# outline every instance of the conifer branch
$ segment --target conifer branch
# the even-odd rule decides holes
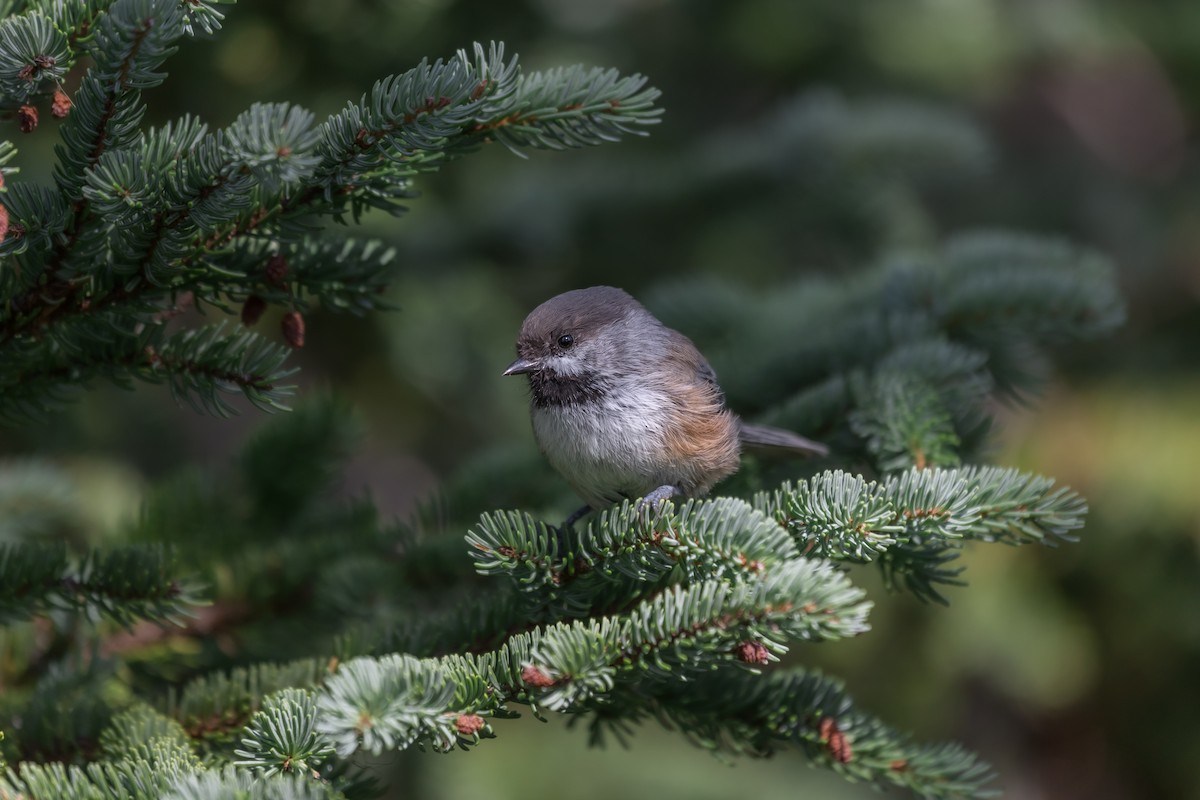
[[[140,91],[160,84],[166,75],[156,71],[174,51],[174,42],[185,34],[180,0],[117,0],[100,19],[88,52],[96,59],[96,66],[89,71],[75,96],[73,112],[62,128],[63,147],[58,150],[60,160],[55,176],[59,189],[69,201],[80,203],[84,200],[80,189],[87,173],[107,149],[128,147],[136,138],[143,108],[140,104]],[[76,207],[75,228],[66,234],[69,242],[78,236],[87,219],[86,205]],[[48,266],[53,269],[70,248],[69,244]]]
[[[330,785],[307,776],[289,775],[266,779],[258,779],[232,768],[205,770],[190,750],[164,740],[153,740],[134,754],[118,762],[96,762],[83,767],[55,764],[25,764],[19,774],[9,768],[0,779],[0,797],[27,800],[224,800],[231,797],[247,800],[346,800],[346,796]]]
[[[703,747],[767,757],[786,747],[798,747],[812,763],[835,771],[851,779],[902,787],[926,798],[987,798],[998,794],[988,786],[996,779],[990,767],[964,748],[953,744],[918,744],[875,718],[856,709],[841,683],[812,670],[792,668],[759,676],[742,671],[699,676],[694,684],[669,690],[655,698],[657,715],[670,727],[675,727]]]
[[[141,91],[164,81],[163,64],[181,37],[219,29],[221,15],[213,3],[184,0],[118,0],[64,17],[56,28],[33,10],[0,27],[0,89],[34,67],[30,48],[47,51],[44,80],[57,80],[78,49],[95,59],[75,94],[73,110],[62,126],[54,189],[17,183],[8,187],[3,207],[9,218],[9,236],[0,237],[0,255],[18,256],[18,268],[0,273],[0,383],[23,388],[0,398],[0,417],[17,420],[41,413],[52,399],[61,401],[92,380],[168,382],[176,396],[207,412],[231,413],[221,393],[238,392],[263,409],[281,408],[290,387],[281,387],[283,350],[218,327],[166,337],[162,331],[145,332],[184,294],[226,310],[229,303],[244,303],[250,325],[270,302],[287,307],[293,319],[311,304],[354,314],[388,307],[381,297],[397,266],[393,252],[376,242],[328,241],[315,236],[313,215],[358,216],[368,207],[400,212],[400,203],[415,196],[411,179],[496,139],[510,147],[576,147],[610,141],[657,121],[656,90],[645,88],[643,77],[579,68],[524,75],[499,43],[432,62],[378,82],[369,94],[319,125],[306,109],[287,103],[255,103],[226,128],[213,132],[192,116],[143,132]],[[297,322],[284,336],[293,348],[303,345]]]
[[[233,765],[253,768],[268,778],[280,774],[319,775],[319,767],[333,755],[334,747],[324,736],[316,731],[317,711],[314,694],[303,689],[289,688],[270,696],[252,719],[241,742],[242,747],[234,752],[240,758]]]
[[[1125,318],[1111,263],[1096,253],[1054,239],[1007,232],[976,232],[957,236],[939,251],[884,260],[849,286],[834,286],[808,278],[753,299],[717,282],[665,287],[651,307],[669,325],[692,331],[697,320],[718,319],[720,331],[744,330],[733,349],[724,335],[697,342],[715,366],[732,407],[763,422],[838,443],[840,455],[865,459],[881,474],[913,466],[948,466],[982,460],[995,399],[1010,400],[1036,390],[1045,376],[1051,348],[1065,341],[1092,339],[1114,329]]]
[[[346,796],[334,786],[307,776],[293,775],[283,775],[267,779],[255,778],[231,766],[222,769],[196,772],[177,781],[171,788],[170,792],[162,796],[163,800],[227,800],[232,797],[248,800],[347,800]]]
[[[63,400],[72,388],[102,378],[127,387],[133,377],[151,383],[167,382],[174,397],[198,409],[225,416],[234,411],[221,394],[239,394],[258,407],[266,409],[286,408],[284,402],[295,388],[283,382],[295,371],[283,366],[289,350],[247,331],[226,334],[224,324],[167,335],[162,324],[152,324],[138,333],[115,332],[103,315],[87,326],[88,333],[103,343],[82,349],[74,342],[49,339],[33,342],[21,349],[26,357],[0,367],[0,385],[5,391],[4,403],[0,405],[0,416],[12,420],[37,417],[44,412],[48,401]]]
[[[780,490],[755,496],[754,505],[793,533],[803,554],[864,563],[880,560],[889,579],[902,575],[909,589],[926,599],[943,600],[934,584],[955,584],[958,572],[944,566],[967,539],[1014,544],[1034,542],[1050,545],[1072,539],[1072,532],[1082,526],[1087,507],[1081,496],[1043,477],[997,467],[971,467],[958,469],[912,469],[875,483],[840,471],[824,473],[800,484],[785,484]]]
[[[73,64],[72,54],[67,41],[53,19],[38,11],[34,10],[24,14],[8,16],[0,22],[0,93],[4,109],[9,111],[26,102],[47,85],[61,83]]]
[[[289,688],[317,687],[328,675],[332,663],[327,660],[308,658],[280,664],[259,663],[252,666],[235,668],[227,673],[214,673],[200,677],[168,695],[162,709],[166,716],[180,724],[188,736],[194,739],[211,738],[218,740],[227,739],[242,728],[262,706],[268,695]]]
[[[544,605],[544,612],[553,619],[559,615],[580,616],[624,603],[682,566],[687,582],[717,577],[737,580],[759,576],[798,555],[793,542],[783,529],[741,500],[722,498],[709,501],[691,501],[651,513],[628,502],[600,514],[572,543],[578,552],[558,553],[560,538],[554,529],[519,512],[485,514],[467,539],[477,570],[484,574],[506,574],[522,592]]]
[[[144,703],[138,703],[114,716],[102,733],[99,742],[100,748],[107,758],[114,759],[120,758],[136,751],[148,742],[163,739],[188,748],[190,743],[186,733],[178,722],[163,715]]]
[[[198,587],[190,580],[179,577],[175,561],[163,549],[131,547],[89,553],[76,568],[70,565],[65,545],[21,544],[0,544],[0,618],[10,622],[54,610],[91,611],[127,626],[140,619],[177,622],[199,604]]]
[[[862,633],[870,604],[863,601],[863,593],[826,562],[796,560],[758,582],[732,585],[717,580],[672,588],[638,604],[628,615],[553,625],[514,636],[498,650],[477,656],[451,656],[438,660],[398,656],[354,659],[329,680],[318,704],[323,716],[318,728],[332,739],[343,758],[360,747],[375,753],[422,743],[443,751],[463,742],[455,725],[458,716],[502,712],[505,699],[516,698],[558,711],[594,709],[602,696],[643,676],[680,680],[680,676],[745,661],[738,645],[757,641],[763,648],[762,664],[787,650],[786,641],[831,639]]]
[[[199,769],[199,763],[194,754],[184,746],[164,740],[156,740],[143,745],[134,757],[115,762],[93,762],[84,767],[54,763],[48,764],[24,763],[19,773],[9,768],[0,779],[0,797],[28,800],[83,800],[124,800],[129,797],[144,800],[154,797],[165,797],[180,780]]]

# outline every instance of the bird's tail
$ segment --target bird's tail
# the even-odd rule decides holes
[[[807,455],[814,455],[823,456],[828,455],[829,449],[824,445],[783,429],[741,422],[739,434],[740,441],[746,445],[762,447],[773,447],[789,449]]]

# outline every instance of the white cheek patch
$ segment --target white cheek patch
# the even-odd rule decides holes
[[[564,354],[549,357],[543,360],[544,367],[559,376],[570,377],[579,376],[585,372],[585,367],[582,359],[573,354],[569,355]]]

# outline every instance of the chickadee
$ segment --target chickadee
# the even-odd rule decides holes
[[[619,288],[601,286],[565,292],[539,305],[524,321],[516,343],[518,357],[502,374],[528,375],[531,391],[531,415],[534,434],[542,454],[588,504],[567,519],[566,528],[590,510],[640,496],[649,505],[671,497],[705,495],[715,484],[738,469],[742,444],[787,448],[805,454],[827,455],[827,447],[787,431],[744,423],[726,407],[714,370],[686,336],[664,325],[627,293]]]

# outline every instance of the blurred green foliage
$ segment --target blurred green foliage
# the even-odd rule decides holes
[[[306,390],[331,385],[359,409],[369,438],[346,479],[348,491],[367,487],[384,510],[405,512],[447,477],[502,455],[537,462],[520,386],[500,380],[519,321],[539,301],[568,288],[608,282],[650,299],[657,285],[714,276],[766,291],[803,271],[847,278],[885,249],[929,247],[967,226],[1004,226],[1060,234],[1107,252],[1119,262],[1131,319],[1116,341],[1075,348],[1045,401],[1010,413],[998,461],[1054,475],[1092,500],[1082,544],[1057,551],[989,549],[970,561],[971,591],[956,593],[948,610],[900,598],[877,607],[873,635],[846,642],[827,657],[863,703],[901,727],[963,741],[997,765],[1009,798],[1200,798],[1193,758],[1200,756],[1200,589],[1200,436],[1194,350],[1200,338],[1200,196],[1193,126],[1200,109],[1200,7],[1190,0],[1066,2],[983,0],[847,3],[840,0],[532,0],[503,4],[471,0],[301,0],[230,7],[228,33],[213,42],[190,42],[174,62],[170,82],[147,97],[156,124],[189,111],[222,125],[252,101],[294,100],[324,116],[384,75],[476,40],[503,39],[532,68],[583,60],[647,74],[664,93],[665,121],[649,139],[572,155],[536,154],[525,163],[498,149],[420,183],[425,195],[406,218],[371,217],[367,225],[397,246],[405,269],[389,296],[400,311],[363,320],[313,315],[300,361]],[[160,390],[103,391],[41,425],[0,433],[0,449],[12,456],[36,453],[78,478],[74,508],[119,524],[136,510],[142,483],[186,465],[224,466],[259,419],[213,420],[171,405]],[[476,793],[520,757],[559,797],[792,796],[798,781],[823,798],[873,795],[815,779],[797,763],[725,770],[673,739],[649,736],[633,754],[582,752],[582,738],[531,730],[466,757],[395,761],[390,769],[414,770],[414,795],[444,799]],[[703,782],[662,785],[645,774],[656,758]],[[912,131],[902,152],[882,152],[870,133]],[[571,506],[569,494],[545,468],[550,503]],[[922,135],[930,118],[956,133],[934,141]],[[70,535],[83,529],[66,514],[52,521]],[[606,781],[578,780],[605,764]]]

